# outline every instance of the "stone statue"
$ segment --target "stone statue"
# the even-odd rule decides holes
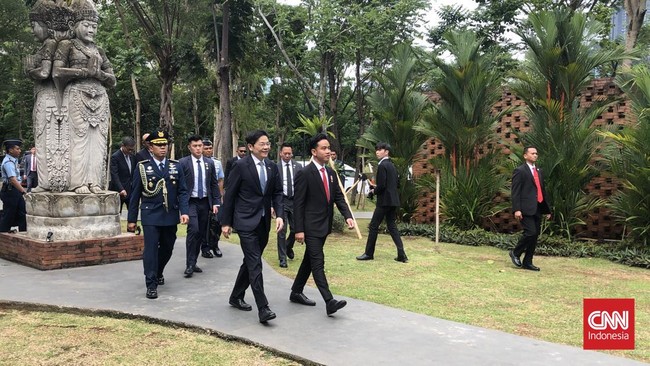
[[[60,103],[57,103],[57,92],[51,76],[54,55],[59,41],[71,37],[72,33],[69,28],[68,22],[73,19],[73,12],[65,7],[61,7],[51,0],[38,0],[32,8],[29,15],[33,32],[37,40],[42,44],[37,53],[26,57],[24,63],[25,72],[34,82],[34,96],[35,100],[32,118],[35,144],[41,152],[37,156],[37,168],[40,184],[32,192],[50,191],[62,191],[67,189],[69,161],[67,144],[60,146],[53,139],[60,135],[61,126],[59,117],[61,108]]]
[[[37,54],[25,57],[25,70],[28,76],[34,80],[35,100],[33,115],[33,122],[35,145],[39,152],[37,156],[38,186],[25,196],[27,216],[27,236],[33,239],[49,241],[59,241],[106,237],[120,235],[119,196],[116,192],[104,191],[107,183],[107,138],[110,118],[109,101],[105,88],[115,86],[116,82],[111,65],[102,49],[95,46],[94,37],[97,29],[98,13],[90,0],[38,0],[30,12],[30,19],[34,35],[42,44]]]
[[[108,131],[110,116],[109,102],[106,87],[115,87],[116,81],[111,65],[103,50],[94,44],[94,38],[97,30],[98,14],[92,2],[85,0],[75,0],[70,6],[75,19],[69,24],[75,36],[71,39],[59,41],[54,58],[52,76],[59,92],[63,89],[61,108],[63,119],[62,125],[69,125],[69,145],[70,167],[68,190],[79,194],[100,193],[106,189],[107,181],[106,164]]]

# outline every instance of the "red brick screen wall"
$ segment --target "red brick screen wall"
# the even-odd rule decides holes
[[[89,239],[73,241],[49,242],[29,238],[21,234],[14,234],[0,233],[0,257],[12,261],[42,270],[46,270],[93,265],[141,259],[144,243],[142,235],[124,234],[110,238]]]
[[[494,105],[494,111],[500,111],[514,106],[517,110],[503,116],[495,132],[503,143],[499,144],[505,154],[510,154],[510,150],[505,146],[518,144],[520,142],[512,132],[517,131],[525,132],[530,129],[530,125],[524,113],[525,103],[509,91],[505,89],[501,100]],[[617,239],[621,237],[623,230],[623,225],[615,223],[607,209],[601,208],[589,214],[584,227],[579,227],[578,231],[582,237],[601,239]],[[611,78],[595,79],[582,94],[580,102],[581,107],[590,106],[593,102],[624,97],[621,90],[616,86]],[[628,124],[629,108],[629,102],[624,99],[613,105],[594,122],[594,126],[623,125]],[[427,161],[430,157],[444,153],[444,148],[439,142],[431,139],[423,147],[421,158],[412,166],[415,177],[432,171]],[[603,198],[608,197],[620,187],[620,183],[610,177],[598,176],[586,188],[588,193]],[[435,219],[435,193],[428,193],[422,195],[418,210],[414,216],[414,221],[421,223],[433,223]],[[501,232],[512,232],[520,230],[520,225],[513,218],[511,212],[503,212],[487,220],[484,226]],[[498,201],[509,200],[509,197],[497,197]],[[437,100],[436,95],[431,98]]]

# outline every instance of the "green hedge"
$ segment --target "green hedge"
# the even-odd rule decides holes
[[[646,268],[650,268],[650,249],[641,248],[629,242],[604,243],[581,241],[572,241],[561,237],[541,235],[535,253],[550,256],[573,257],[592,257],[605,259],[631,266]],[[506,250],[514,248],[521,234],[507,234],[490,232],[482,229],[466,230],[461,230],[453,226],[441,225],[439,240],[442,242],[473,246],[491,246]],[[434,225],[418,224],[398,224],[401,235],[427,237],[435,241],[435,229]]]

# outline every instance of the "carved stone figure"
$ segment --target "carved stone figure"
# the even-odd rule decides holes
[[[27,236],[33,239],[48,241],[59,241],[116,236],[120,234],[119,205],[119,195],[115,192],[104,191],[107,181],[106,159],[107,155],[107,136],[110,113],[106,87],[113,87],[116,82],[111,66],[104,52],[93,43],[97,26],[98,14],[93,4],[87,0],[66,1],[62,0],[37,0],[30,13],[30,19],[34,35],[42,44],[37,54],[26,57],[24,64],[27,75],[34,80],[35,101],[33,115],[34,138],[37,150],[37,168],[40,185],[25,196],[27,216]]]
[[[34,82],[34,93],[35,101],[32,115],[35,144],[41,153],[37,154],[37,171],[40,183],[32,192],[50,191],[64,191],[67,187],[69,167],[69,159],[67,147],[67,143],[60,145],[56,141],[61,134],[60,113],[61,107],[57,100],[57,92],[51,76],[52,64],[58,41],[71,37],[71,32],[67,23],[73,19],[73,12],[65,7],[61,7],[51,0],[38,0],[30,12],[30,20],[33,32],[36,38],[42,45],[35,55],[26,56],[24,64],[25,72]]]
[[[71,27],[76,37],[59,42],[54,58],[52,74],[58,90],[63,89],[62,108],[67,109],[67,113],[62,113],[64,119],[61,124],[69,126],[69,136],[70,176],[68,189],[80,194],[99,193],[106,188],[106,159],[108,128],[110,116],[109,103],[106,87],[115,87],[116,81],[111,65],[103,50],[94,44],[94,38],[97,30],[98,14],[92,2],[85,0],[73,1],[70,7],[73,11],[75,19]]]

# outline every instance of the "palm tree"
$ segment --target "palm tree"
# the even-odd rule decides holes
[[[413,51],[409,45],[403,44],[396,47],[393,53],[392,67],[376,75],[374,79],[378,86],[370,96],[368,101],[373,115],[373,122],[359,140],[358,145],[365,148],[369,151],[374,151],[375,144],[379,142],[388,142],[392,147],[391,156],[400,177],[401,220],[408,222],[416,207],[416,193],[414,183],[409,174],[409,169],[422,146],[427,139],[425,135],[413,128],[423,118],[423,113],[429,103],[425,95],[419,92],[420,80],[415,79],[417,59]]]
[[[481,41],[471,32],[448,32],[443,36],[454,61],[448,62],[436,56],[432,61],[440,70],[440,77],[432,84],[437,85],[434,90],[439,94],[440,100],[434,107],[434,111],[416,128],[428,136],[441,142],[445,149],[445,153],[430,160],[431,165],[441,170],[441,207],[446,221],[463,229],[470,229],[480,226],[483,219],[492,215],[494,207],[493,201],[497,192],[505,187],[505,176],[498,170],[502,160],[502,153],[494,151],[495,141],[495,126],[504,112],[495,115],[492,111],[493,106],[501,96],[501,85],[502,75],[492,66],[495,60],[496,54],[481,52]],[[435,190],[432,176],[425,176],[419,183],[424,189]]]
[[[603,50],[596,45],[602,25],[583,14],[565,9],[557,9],[553,11],[530,14],[528,22],[529,27],[517,32],[528,48],[527,58],[522,69],[513,74],[516,81],[512,86],[513,91],[527,103],[527,116],[531,124],[531,131],[525,134],[515,131],[525,146],[535,146],[540,152],[539,166],[545,171],[548,198],[551,203],[554,220],[548,225],[552,232],[562,233],[570,238],[576,225],[581,225],[586,214],[602,204],[601,200],[587,195],[584,188],[599,173],[597,150],[601,146],[603,138],[591,124],[608,107],[607,101],[598,102],[587,108],[579,109],[579,93],[592,81],[594,68],[625,58],[624,52],[617,50]],[[513,145],[512,150],[521,149]]]
[[[650,139],[650,71],[646,66],[642,66],[628,74],[624,74],[617,76],[616,82],[630,100],[632,104],[632,114],[637,120],[636,125],[628,127],[616,133],[610,132],[603,133],[607,137],[612,139],[615,143],[606,155],[613,174],[622,181],[623,189],[610,197],[609,207],[613,210],[616,217],[630,229],[631,236],[646,245],[650,242],[650,144],[647,143]]]

